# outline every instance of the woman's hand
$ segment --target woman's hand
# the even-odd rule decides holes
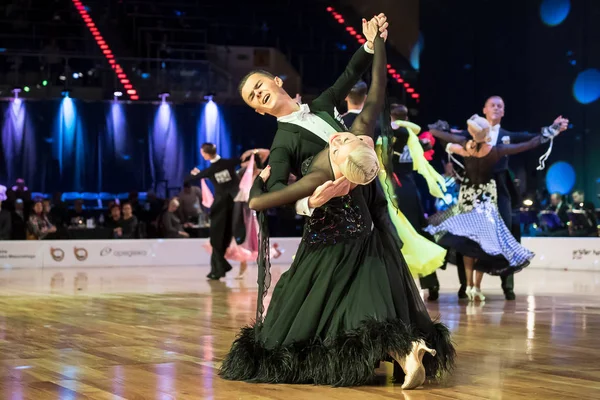
[[[328,181],[316,188],[313,194],[309,197],[308,204],[310,208],[319,208],[333,198],[347,195],[351,189],[352,183],[344,177],[340,177],[334,181]]]
[[[266,182],[270,176],[271,171],[271,167],[269,166],[268,166],[262,170],[259,176],[260,176],[264,183],[265,182]]]

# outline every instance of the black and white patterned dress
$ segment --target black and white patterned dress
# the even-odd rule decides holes
[[[457,204],[443,212],[433,215],[428,221],[430,225],[425,230],[434,236],[437,242],[444,247],[451,248],[466,256],[476,258],[475,269],[493,275],[508,275],[519,271],[528,265],[534,254],[519,244],[505,224],[498,211],[496,182],[492,179],[494,166],[501,157],[531,149],[542,143],[539,137],[527,142],[516,145],[499,145],[492,148],[488,154],[482,157],[465,157],[465,178],[461,185]]]

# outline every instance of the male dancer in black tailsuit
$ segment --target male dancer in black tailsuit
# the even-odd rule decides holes
[[[314,156],[326,147],[330,135],[348,131],[348,127],[344,125],[338,110],[350,91],[369,67],[372,61],[374,35],[370,38],[365,30],[368,22],[363,19],[363,33],[367,41],[354,55],[343,73],[334,84],[314,100],[310,105],[304,104],[300,105],[282,88],[283,82],[280,78],[261,70],[251,72],[243,78],[239,86],[240,93],[245,102],[261,115],[268,114],[278,118],[278,127],[270,151],[269,163],[271,173],[266,185],[269,192],[280,190],[287,186],[290,173],[301,178],[302,163],[310,157]],[[296,212],[301,215],[310,216],[314,209],[323,205],[333,198],[349,193],[350,183],[346,179],[341,178],[333,182],[328,182],[318,188],[311,196],[298,201],[296,205]],[[387,201],[377,178],[371,184],[377,186],[376,195],[369,207],[375,229],[394,238],[399,248],[390,250],[400,252],[402,244],[392,223],[387,208]],[[381,37],[387,38],[387,24],[385,15],[381,14],[375,17]],[[402,369],[395,365],[394,376],[398,381],[403,381]],[[266,150],[257,149],[246,152],[240,157],[244,160],[254,152],[266,152]],[[388,270],[389,275],[397,272]]]
[[[395,191],[398,207],[415,230],[422,236],[434,242],[434,238],[422,229],[427,226],[427,221],[425,217],[425,213],[422,206],[422,202],[415,179],[415,173],[413,169],[413,160],[407,145],[409,136],[408,130],[404,127],[399,127],[392,124],[394,128],[394,138],[395,136],[393,161],[394,173],[399,182],[395,187]],[[439,290],[440,284],[435,270],[432,274],[419,278],[419,282],[422,289],[428,289],[429,294],[428,301],[436,301],[439,297]],[[406,106],[399,104],[393,104],[391,107],[391,121],[408,121],[408,110]]]
[[[280,78],[261,70],[251,72],[242,79],[239,88],[240,93],[245,102],[261,115],[267,114],[277,117],[278,128],[271,147],[269,161],[272,172],[266,186],[269,191],[276,191],[288,185],[289,173],[301,178],[301,168],[303,161],[324,149],[331,134],[348,131],[338,111],[349,92],[369,67],[372,61],[373,48],[372,41],[375,37],[366,37],[367,41],[353,56],[344,72],[332,86],[326,90],[309,105],[305,104],[300,105],[282,88],[283,82]],[[348,194],[350,183],[343,178],[335,182],[329,182],[318,188],[312,196],[299,200],[296,204],[296,212],[301,215],[310,216],[315,208],[320,207],[332,198]],[[385,206],[386,200],[380,187],[377,204],[371,206],[371,212],[376,228],[386,229],[397,237]],[[381,14],[375,17],[382,37],[387,38],[387,24],[385,15]],[[251,154],[252,149],[242,155],[243,160]],[[363,27],[368,22],[363,19]]]
[[[204,143],[201,147],[201,154],[205,160],[210,161],[211,165],[202,171],[195,167],[184,181],[187,183],[207,178],[211,181],[215,189],[214,201],[210,210],[210,243],[212,247],[211,264],[211,270],[207,277],[212,280],[217,280],[225,276],[226,272],[233,268],[225,258],[225,253],[232,240],[234,200],[239,190],[239,178],[235,170],[240,164],[240,159],[224,159],[219,156],[215,145],[211,143]]]
[[[511,132],[504,129],[500,126],[501,121],[504,115],[505,107],[503,99],[499,96],[493,96],[487,99],[483,109],[483,113],[491,126],[490,133],[490,144],[495,146],[497,143],[514,144],[527,141],[538,134],[526,132]],[[514,184],[509,173],[509,159],[506,155],[496,164],[494,172],[494,177],[497,187],[497,198],[499,211],[506,225],[510,229],[513,225],[512,209],[516,206],[514,203],[518,198],[518,194]],[[506,300],[515,300],[514,287],[514,275],[502,276],[502,287]],[[560,124],[560,133],[568,128],[568,121],[560,116],[554,122],[554,124]],[[466,286],[466,276],[464,281],[461,280],[461,292]],[[461,134],[466,137],[471,137],[467,131],[462,131]],[[458,274],[461,278],[465,275]]]

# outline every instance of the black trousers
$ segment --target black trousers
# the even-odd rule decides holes
[[[233,268],[225,258],[225,253],[231,242],[233,235],[233,215],[234,205],[233,198],[229,197],[220,199],[213,204],[210,215],[210,243],[212,248],[211,263],[211,274],[220,277],[224,277],[226,273]]]
[[[498,206],[499,212],[504,222],[515,238],[520,243],[521,240],[520,225],[518,213],[514,219],[513,216],[510,196],[502,193],[498,193]],[[501,286],[504,292],[508,292],[513,291],[514,285],[514,275],[501,276]]]

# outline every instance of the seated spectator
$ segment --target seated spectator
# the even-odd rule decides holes
[[[585,196],[584,192],[580,190],[575,190],[572,195],[573,203],[573,210],[584,215],[583,222],[576,225],[572,222],[571,229],[571,236],[598,236],[597,220],[596,218],[595,207],[593,203],[585,200]]]
[[[24,203],[22,199],[19,198],[14,201],[14,210],[11,215],[12,233],[12,240],[26,240],[26,227],[28,219],[26,214],[24,210]]]
[[[74,203],[74,208],[68,212],[68,219],[71,225],[78,226],[85,225],[89,215],[86,211],[83,206],[84,204],[82,199],[77,199]]]
[[[173,198],[169,203],[167,211],[163,214],[162,219],[162,225],[164,236],[167,238],[189,238],[189,234],[184,231],[184,227],[190,224],[187,223],[183,225],[177,216],[176,213],[179,207],[179,202],[177,198]]]
[[[538,236],[550,236],[554,237],[565,236],[569,236],[568,226],[569,220],[568,209],[568,205],[560,193],[553,193],[550,198],[550,204],[541,214],[540,224],[542,231]],[[545,214],[549,214],[548,219],[544,219]]]
[[[180,204],[180,214],[183,221],[187,222],[198,223],[199,216],[203,213],[201,205],[202,203],[202,193],[201,188],[197,186],[193,186],[188,182],[184,183],[182,191],[179,193],[178,197]]]
[[[106,227],[113,230],[113,238],[120,238],[123,236],[123,232],[121,216],[121,210],[118,205],[113,203],[110,207],[110,216],[107,220],[105,224]]]
[[[143,206],[139,200],[139,192],[133,191],[129,193],[127,202],[131,205],[133,215],[137,217],[138,221],[147,219],[147,213]],[[123,209],[124,202],[122,206]]]
[[[56,227],[51,224],[47,216],[45,215],[42,202],[38,200],[34,204],[33,209],[33,213],[30,215],[28,223],[28,233],[27,238],[31,240],[40,240],[46,238],[48,235],[56,232]]]
[[[7,200],[6,192],[7,188],[0,184],[0,240],[10,240],[12,227],[11,222],[11,212],[2,208],[2,202]]]
[[[133,208],[131,204],[127,202],[122,204],[122,218],[120,224],[122,229],[120,238],[125,239],[131,239],[137,237],[138,227],[138,221],[137,217],[133,213]]]
[[[58,227],[62,227],[68,225],[69,221],[69,211],[66,203],[62,201],[62,193],[58,192],[54,192],[52,204],[48,216],[50,220],[54,225]]]

